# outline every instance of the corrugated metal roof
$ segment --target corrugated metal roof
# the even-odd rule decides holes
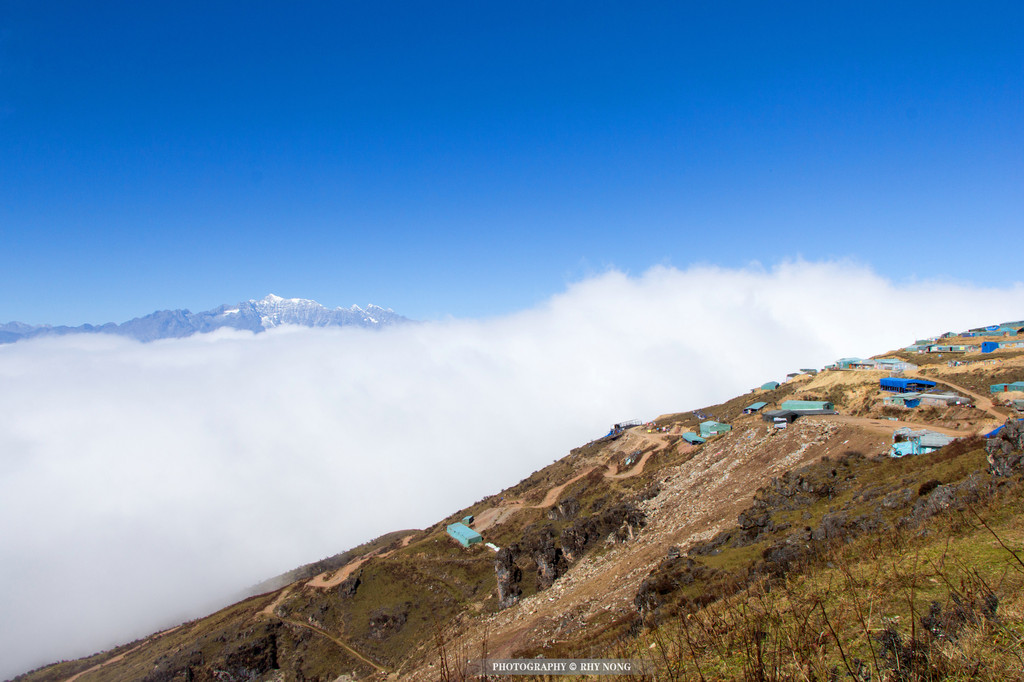
[[[768,403],[763,401],[759,401],[753,403],[745,408],[744,407],[744,411],[750,410],[755,411],[759,410],[768,405]]]
[[[833,403],[826,401],[786,400],[780,406],[781,410],[803,411],[806,410],[829,410],[833,409]]]
[[[449,535],[465,546],[477,543],[482,542],[482,536],[478,533],[462,523],[457,522],[448,525],[446,530]]]

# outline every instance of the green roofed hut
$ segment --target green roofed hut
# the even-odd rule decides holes
[[[1013,392],[1017,391],[1024,392],[1024,381],[1016,381],[1018,382],[996,384],[990,385],[990,390],[992,393],[1001,392]]]
[[[774,390],[780,387],[779,382],[774,381],[770,381],[763,384],[760,388],[763,390]]]
[[[693,432],[686,432],[681,434],[681,438],[691,445],[697,445],[705,443],[707,441],[705,439],[700,437],[697,433]]]
[[[717,435],[728,432],[732,429],[731,425],[715,421],[716,420],[708,420],[700,424],[700,436],[706,438],[710,436]]]
[[[749,405],[743,409],[743,414],[752,414],[759,411],[765,407],[766,407],[768,403],[763,401],[759,401]]]
[[[783,411],[791,411],[803,414],[835,414],[834,404],[828,401],[786,400],[778,408]]]
[[[458,522],[447,525],[446,532],[464,547],[468,548],[471,545],[483,542],[482,536],[478,533],[462,523]]]

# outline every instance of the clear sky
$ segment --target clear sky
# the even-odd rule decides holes
[[[656,264],[770,265],[798,256],[812,260],[851,258],[897,280],[938,277],[998,287],[1019,281],[1024,211],[1024,4],[941,2],[744,3],[480,2],[103,2],[0,1],[0,321],[67,323],[120,321],[161,308],[203,309],[272,292],[337,305],[377,303],[414,318],[488,316],[529,307],[587,276],[613,267],[637,274]]]

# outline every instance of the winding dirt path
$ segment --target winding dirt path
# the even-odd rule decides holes
[[[379,550],[365,554],[351,561],[335,571],[333,575],[329,578],[326,577],[329,572],[322,573],[316,576],[307,582],[305,586],[321,589],[329,588],[338,585],[346,579],[358,568],[372,558],[377,557],[383,558],[393,553],[397,548],[381,553]],[[401,548],[408,546],[411,541],[415,536],[415,533],[405,536],[398,547]]]
[[[552,507],[557,501],[564,489],[573,483],[581,479],[591,473],[597,467],[589,467],[581,473],[561,484],[553,487],[548,491],[542,502],[538,505],[531,505],[526,508],[543,509]]]
[[[656,451],[649,451],[644,453],[636,465],[630,470],[624,473],[618,473],[618,469],[616,464],[610,464],[607,471],[603,474],[605,478],[619,480],[634,477],[642,473],[647,462]]]
[[[293,589],[294,584],[283,589],[274,600],[263,609],[261,610],[260,614],[267,616],[275,616],[275,610],[280,605]]]
[[[318,627],[301,621],[288,618],[281,618],[281,620],[292,625],[310,630],[330,640],[348,653],[379,671],[386,674],[387,670],[375,662],[371,660],[354,649],[341,639]]]
[[[292,625],[313,631],[327,638],[356,658],[366,663],[381,672],[386,672],[386,670],[354,649],[344,641],[319,627],[294,619],[277,615],[276,610],[281,603],[287,598],[295,587],[297,582],[283,589],[274,600],[258,613],[261,617],[276,618]],[[72,682],[73,679],[64,682]]]
[[[890,435],[896,428],[907,427],[915,429],[922,429],[936,432],[955,437],[964,437],[974,435],[976,431],[970,430],[962,430],[952,429],[922,422],[915,422],[899,420],[890,420],[874,417],[860,417],[849,415],[836,415],[828,418],[832,421],[863,427],[867,430]]]
[[[974,399],[976,408],[983,410],[989,414],[993,419],[996,422],[994,426],[988,425],[984,425],[975,433],[980,434],[986,433],[996,426],[1005,423],[1007,416],[996,410],[993,402],[990,397],[975,392],[971,389],[951,381],[943,375],[936,378],[943,383],[957,390]],[[907,375],[919,375],[918,371],[908,371]]]
[[[121,661],[128,655],[141,648],[152,641],[153,641],[182,627],[179,625],[156,634],[150,637],[136,646],[101,663],[97,664],[66,679],[62,682],[74,682],[83,676],[98,670],[114,663]]]

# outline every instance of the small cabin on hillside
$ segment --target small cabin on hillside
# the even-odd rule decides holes
[[[879,380],[880,390],[891,392],[902,393],[921,392],[936,386],[936,382],[926,380],[906,378],[887,377]]]
[[[791,423],[797,419],[801,414],[792,410],[769,410],[762,413],[762,420],[768,422],[777,423]]]
[[[762,390],[774,390],[780,387],[779,382],[775,381],[770,381],[760,385]]]
[[[952,442],[955,438],[937,432],[925,430],[915,431],[906,426],[894,431],[893,438],[893,444],[890,450],[890,457],[897,458],[909,455],[925,454],[939,449]]]
[[[697,445],[705,443],[707,441],[705,439],[700,437],[697,433],[693,432],[686,432],[681,434],[681,438],[691,445]]]
[[[454,539],[459,542],[462,546],[467,548],[474,544],[483,542],[482,536],[461,522],[457,522],[448,525],[446,528],[447,533]]]
[[[883,403],[890,406],[912,408],[918,407],[921,403],[921,393],[914,392],[912,393],[896,393],[892,395],[888,395],[883,398]]]
[[[967,406],[971,405],[970,399],[957,394],[932,392],[920,395],[920,404],[924,406],[948,407],[955,406]]]
[[[752,414],[759,411],[765,407],[766,407],[768,403],[763,401],[759,401],[749,405],[743,409],[743,414]]]
[[[785,411],[786,410],[804,414],[834,414],[834,404],[828,401],[787,400],[782,403],[779,409]]]
[[[994,393],[1001,392],[1007,392],[1020,391],[1024,392],[1024,381],[1016,381],[1018,382],[996,384],[990,385],[990,392]]]
[[[732,429],[731,425],[711,420],[700,423],[700,436],[704,438],[725,433]]]

